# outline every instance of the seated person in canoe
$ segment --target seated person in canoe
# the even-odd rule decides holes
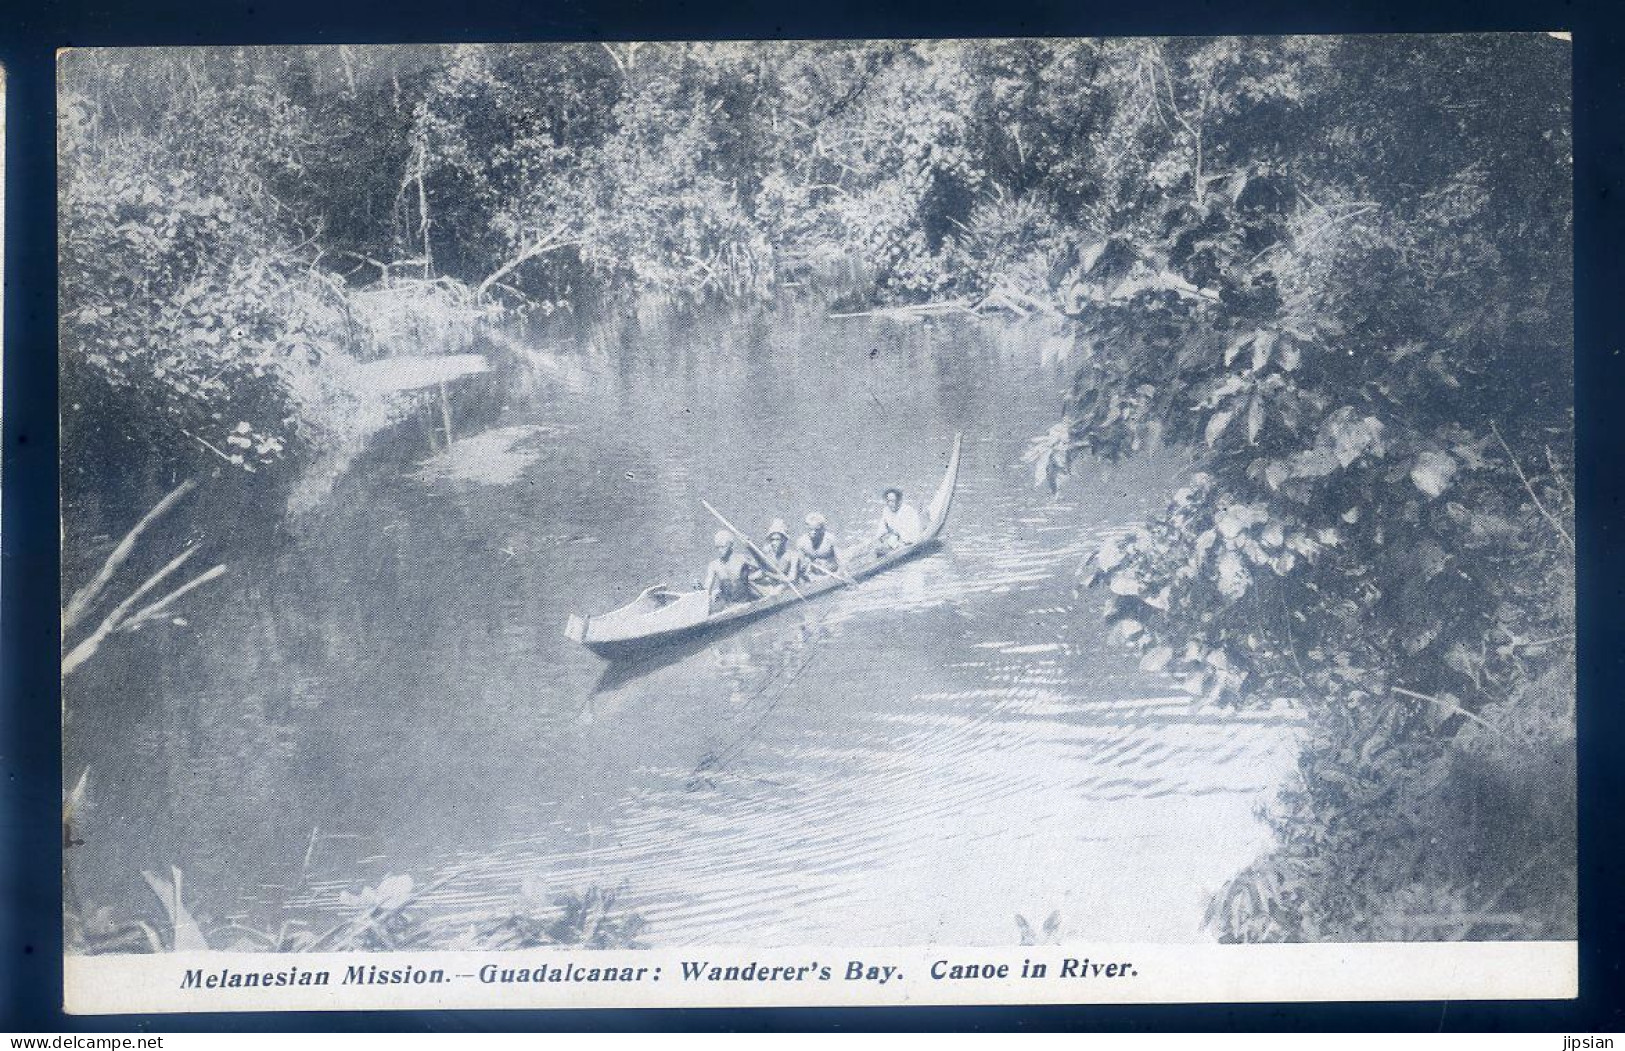
[[[883,491],[884,507],[876,534],[875,552],[877,556],[917,543],[924,532],[924,525],[920,514],[914,507],[904,501],[902,491],[894,486]]]
[[[798,540],[796,547],[796,580],[818,579],[839,574],[841,567],[835,544],[829,533],[825,517],[817,512],[811,512],[805,519],[810,530]]]
[[[709,598],[711,610],[715,610],[727,604],[752,601],[760,596],[754,582],[759,569],[752,560],[746,558],[736,550],[733,534],[725,530],[716,532],[714,539],[716,556],[707,567],[703,586]]]
[[[758,591],[766,588],[783,589],[785,580],[795,580],[796,566],[796,555],[789,547],[787,526],[782,518],[775,518],[771,524],[759,554],[754,556],[760,575],[756,583]]]

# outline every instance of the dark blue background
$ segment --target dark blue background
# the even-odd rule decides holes
[[[481,0],[337,4],[331,1],[70,3],[0,6],[0,57],[7,74],[3,512],[0,531],[0,1030],[88,1031],[299,1030],[985,1030],[1478,1030],[1615,1031],[1625,1019],[1621,977],[1621,787],[1622,607],[1621,503],[1625,429],[1619,424],[1625,344],[1619,323],[1625,288],[1621,199],[1625,194],[1625,51],[1618,3],[1379,0],[1246,0],[1221,6],[1204,0],[1116,0],[1065,4],[1028,0],[834,0],[814,5],[752,5],[724,0],[676,0],[670,4]],[[1555,29],[1574,31],[1580,656],[1581,998],[1575,1002],[1168,1006],[276,1014],[66,1018],[60,1011],[61,968],[56,437],[54,50],[66,46],[496,41],[503,40],[1421,32]]]

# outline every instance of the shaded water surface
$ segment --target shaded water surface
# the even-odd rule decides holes
[[[1255,812],[1292,765],[1295,726],[1288,710],[1226,714],[1200,708],[1104,639],[1095,608],[1074,609],[1072,573],[1083,553],[1161,500],[1175,471],[1164,463],[1081,473],[1056,498],[1034,488],[1021,449],[1055,420],[1067,369],[1033,336],[984,328],[764,314],[679,324],[628,325],[567,340],[519,339],[503,399],[437,457],[409,425],[375,443],[319,509],[303,517],[269,573],[236,582],[190,625],[121,644],[87,686],[113,697],[74,743],[68,769],[92,766],[93,799],[72,873],[86,899],[148,912],[140,870],[181,866],[200,913],[273,928],[286,917],[321,923],[341,894],[399,872],[425,882],[455,873],[425,904],[445,914],[483,912],[594,885],[614,889],[647,919],[650,944],[989,944],[1014,942],[1018,912],[1036,921],[1059,909],[1064,939],[1198,940],[1205,897],[1267,844]],[[922,508],[941,475],[954,432],[966,435],[960,488],[942,549],[896,570],[623,675],[561,637],[568,612],[603,612],[652,583],[694,584],[709,555],[708,499],[752,532],[821,509],[843,539],[874,522],[881,486],[899,483]]]

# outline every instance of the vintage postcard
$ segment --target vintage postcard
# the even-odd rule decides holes
[[[1575,654],[1569,40],[1540,35],[86,49],[59,58],[65,1002],[70,1011],[1553,998],[1576,993]]]

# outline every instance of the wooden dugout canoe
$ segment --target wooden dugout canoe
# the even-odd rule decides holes
[[[621,660],[638,656],[670,643],[692,640],[730,629],[780,609],[809,600],[845,585],[846,580],[825,576],[797,583],[804,598],[799,598],[787,588],[748,603],[731,604],[711,612],[707,593],[697,590],[681,590],[664,585],[651,586],[626,606],[595,616],[570,615],[565,635],[608,660]],[[946,524],[957,483],[960,460],[961,436],[956,435],[947,469],[927,510],[926,529],[918,542],[877,557],[872,556],[844,563],[842,569],[854,581],[873,576],[935,547]]]

